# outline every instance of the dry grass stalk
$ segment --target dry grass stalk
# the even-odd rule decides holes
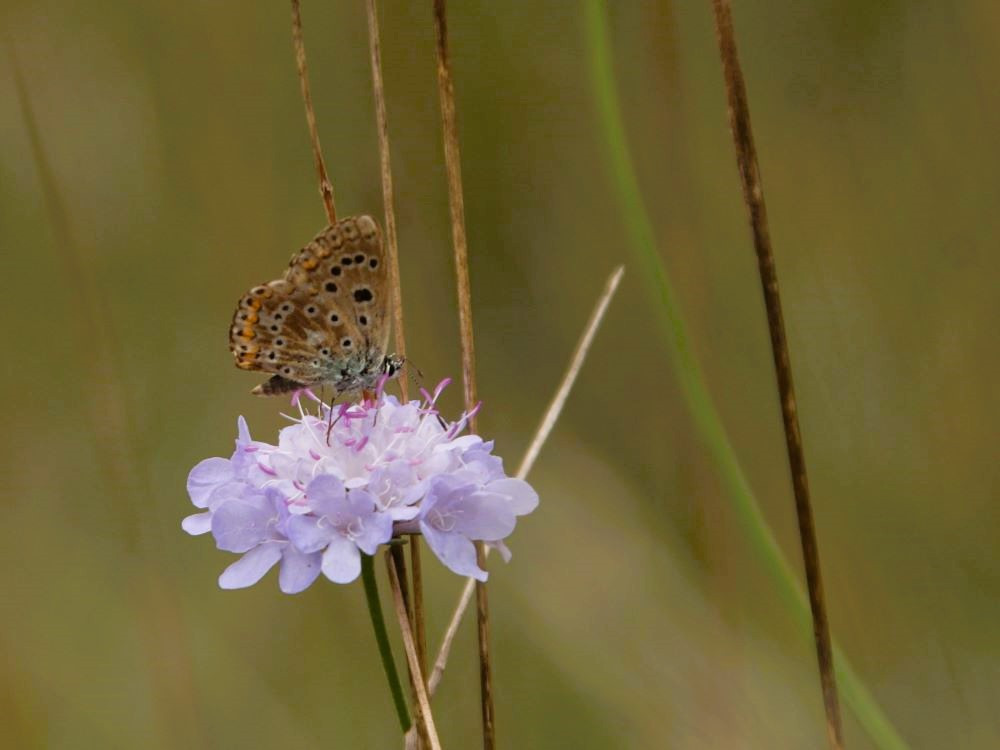
[[[610,276],[577,345],[565,374],[542,419],[517,471],[516,477],[523,480],[530,471],[559,416],[581,370],[598,329],[624,273],[624,267],[620,266]],[[452,644],[463,616],[469,605],[474,591],[474,579],[469,578],[466,583],[447,627],[428,682],[429,693],[433,696],[440,682],[449,657]]]
[[[405,359],[406,355],[397,234],[387,117],[387,111],[382,73],[380,36],[376,0],[366,0],[366,11],[368,27],[373,89],[379,147],[386,234],[386,246],[389,263],[390,284],[393,303],[393,327],[396,353]],[[426,673],[426,632],[423,602],[422,565],[420,553],[420,540],[414,537],[410,544],[412,587],[412,619],[422,673]],[[408,401],[408,379],[404,377],[398,380],[403,402]]]
[[[398,620],[411,677],[411,686],[416,697],[415,708],[417,727],[422,740],[429,750],[440,750],[440,745],[423,676],[421,672],[402,587],[401,580],[405,578],[405,571],[399,571],[391,550],[386,550],[385,559],[391,587],[395,612]]]
[[[766,209],[751,125],[745,84],[738,58],[729,0],[713,0],[716,28],[728,102],[728,113],[745,203],[749,216],[767,315],[798,521],[799,533],[804,562],[830,746],[838,750],[843,747],[843,735],[835,677],[830,633],[823,590],[818,549],[808,484],[806,466],[798,420],[791,366],[784,325],[774,258],[769,233]]]
[[[309,85],[299,0],[291,0],[292,26],[293,42],[298,73],[313,154],[319,180],[319,188],[329,224],[333,225],[337,221],[334,199],[333,187],[328,177],[320,146],[316,119],[312,103]]]
[[[470,411],[477,402],[471,298],[458,132],[453,83],[450,69],[445,0],[434,0],[433,6],[436,37],[437,66],[445,160],[449,192],[449,200],[457,283],[464,391],[466,409]],[[476,582],[478,648],[479,652],[482,717],[484,750],[495,749],[495,712],[492,682],[492,665],[490,649],[489,607],[486,583]],[[485,550],[482,542],[477,542],[477,556],[481,561],[485,559]],[[475,417],[470,422],[470,430],[476,433],[477,427]]]
[[[376,0],[366,0],[366,5],[373,86],[380,157],[381,177],[385,219],[386,247],[389,264],[390,283],[393,302],[393,332],[396,353],[405,358],[406,354],[397,235],[387,116],[381,60],[381,51]],[[408,380],[400,377],[399,384],[403,400],[408,401]]]

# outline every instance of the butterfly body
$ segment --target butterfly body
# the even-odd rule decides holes
[[[402,358],[386,353],[389,334],[388,311],[388,273],[381,233],[375,221],[367,215],[344,219],[328,227],[292,258],[284,277],[253,288],[239,300],[230,330],[230,347],[239,368],[273,373],[272,378],[253,390],[258,395],[275,395],[308,387],[329,386],[338,394],[374,389],[382,375],[394,376],[402,365]]]

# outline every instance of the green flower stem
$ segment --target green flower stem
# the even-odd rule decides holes
[[[411,723],[406,700],[394,660],[386,626],[382,612],[374,569],[374,557],[361,553],[362,576],[368,608],[376,641],[384,670],[386,675],[401,728],[404,734],[409,730]]]
[[[804,632],[812,632],[807,599],[762,513],[712,401],[697,361],[690,347],[687,334],[667,272],[657,251],[654,232],[639,189],[620,112],[603,0],[585,0],[586,32],[593,90],[607,143],[611,169],[629,237],[641,268],[639,275],[647,284],[649,293],[660,303],[656,307],[661,330],[665,335],[675,372],[697,428],[713,460],[751,543]],[[845,701],[871,739],[880,750],[907,750],[908,746],[882,711],[835,641],[834,656],[836,673]]]

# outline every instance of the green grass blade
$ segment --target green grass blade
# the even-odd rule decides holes
[[[362,553],[361,558],[362,569],[361,573],[369,612],[377,645],[399,723],[404,735],[411,725],[407,704],[401,681],[394,660],[387,630],[382,612],[374,568],[374,557]]]
[[[654,233],[637,181],[623,124],[613,72],[612,57],[603,0],[585,0],[586,32],[591,79],[614,181],[629,238],[643,279],[654,300],[660,330],[664,334],[675,372],[696,427],[711,456],[750,542],[805,632],[812,632],[807,599],[762,513],[711,398],[697,361],[688,343],[688,337],[666,269],[657,251]],[[880,750],[908,750],[908,746],[879,707],[838,646],[834,641],[836,673],[845,701],[871,739]]]

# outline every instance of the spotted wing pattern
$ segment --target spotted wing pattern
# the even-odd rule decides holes
[[[385,357],[388,335],[388,271],[379,227],[370,216],[361,216],[343,219],[322,231],[293,258],[283,278],[254,287],[239,300],[230,331],[230,348],[240,369],[264,371],[276,375],[254,392],[272,394],[308,386],[329,385],[339,392],[368,387]]]

